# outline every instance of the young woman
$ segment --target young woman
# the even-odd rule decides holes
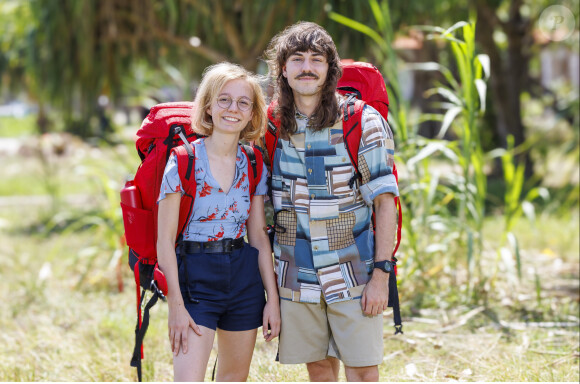
[[[195,132],[207,136],[192,143],[195,151],[195,174],[197,190],[192,215],[183,235],[183,243],[176,257],[175,243],[182,187],[175,157],[171,155],[166,167],[159,197],[157,249],[159,264],[168,281],[169,337],[174,356],[174,381],[203,381],[216,332],[218,339],[218,358],[217,381],[245,381],[248,375],[258,327],[262,325],[264,340],[269,341],[278,336],[280,328],[279,299],[274,275],[270,244],[265,230],[264,197],[267,191],[266,181],[267,172],[263,164],[262,177],[250,203],[249,180],[247,158],[238,144],[240,139],[253,140],[261,136],[266,120],[264,96],[255,76],[238,65],[222,63],[207,68],[196,96],[196,107],[192,121]],[[247,231],[249,245],[243,241]],[[267,302],[263,296],[266,289]]]

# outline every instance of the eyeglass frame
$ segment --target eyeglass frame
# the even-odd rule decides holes
[[[248,97],[244,96],[238,97],[240,98],[234,99],[228,95],[221,95],[216,97],[216,102],[219,107],[223,109],[227,109],[231,107],[232,104],[235,100],[237,108],[241,111],[246,112],[251,110],[254,103],[254,102],[249,99]],[[249,103],[249,105],[248,109],[244,109],[240,107],[239,102],[242,99],[247,99]],[[224,106],[220,104],[220,98],[226,98],[226,97],[230,100],[227,106]]]

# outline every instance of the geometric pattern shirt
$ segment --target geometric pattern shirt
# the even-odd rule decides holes
[[[225,238],[237,239],[246,235],[246,223],[250,210],[250,200],[248,166],[248,160],[238,145],[235,174],[232,185],[227,193],[223,191],[211,173],[204,139],[200,138],[193,143],[195,150],[195,166],[196,194],[192,214],[184,232],[183,240],[203,242],[216,241]],[[178,166],[175,155],[171,155],[166,165],[160,190],[159,201],[165,198],[168,193],[184,193],[178,171]],[[263,167],[261,179],[256,188],[255,195],[265,195],[267,191],[267,169],[263,163],[257,165]]]
[[[358,155],[358,164],[363,180],[356,180],[352,188],[348,185],[355,172],[343,140],[342,118],[335,125],[314,133],[308,127],[309,118],[296,111],[297,131],[287,141],[280,137],[274,155],[272,171],[272,199],[277,226],[274,246],[275,266],[277,274],[280,297],[287,300],[308,303],[319,303],[322,296],[328,304],[360,298],[372,271],[374,255],[374,237],[371,220],[373,199],[380,194],[390,193],[398,197],[398,187],[392,171],[394,163],[394,142],[390,126],[375,109],[366,105],[362,113],[361,124],[362,132]]]

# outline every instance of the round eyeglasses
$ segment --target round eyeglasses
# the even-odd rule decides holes
[[[234,100],[230,96],[222,95],[217,98],[217,103],[220,108],[226,109],[230,107],[233,101],[235,101],[239,110],[243,111],[247,111],[252,108],[253,102],[249,98],[245,97],[241,97]]]

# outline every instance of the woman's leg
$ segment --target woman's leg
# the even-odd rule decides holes
[[[195,334],[191,328],[189,329],[188,340],[188,350],[185,355],[181,350],[177,356],[174,356],[173,362],[174,366],[174,381],[179,382],[187,381],[192,382],[199,382],[204,381],[205,374],[215,335],[215,331],[209,328],[203,326],[199,326],[202,336]]]
[[[218,364],[217,368],[216,381],[220,382],[235,381],[239,382],[246,381],[248,376],[256,339],[257,329],[245,331],[226,331],[218,328]]]

